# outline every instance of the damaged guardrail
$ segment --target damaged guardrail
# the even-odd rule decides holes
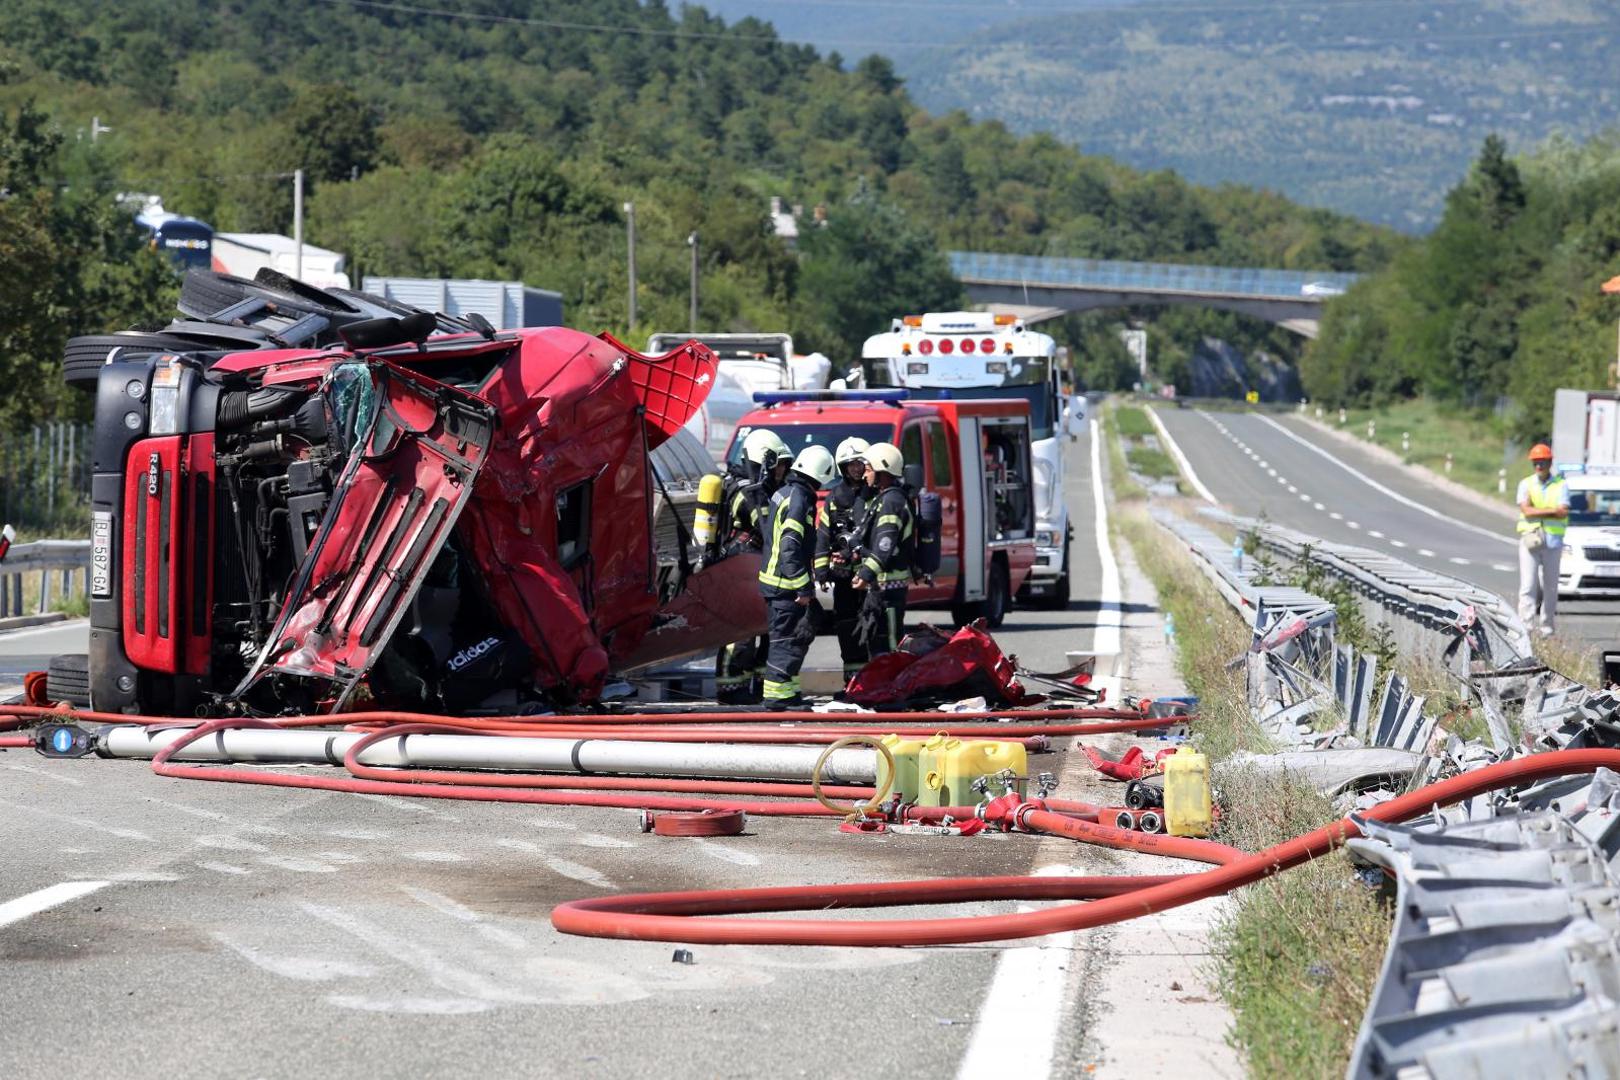
[[[1346,1073],[1352,1078],[1620,1074],[1620,775],[1600,770],[1481,797],[1402,827],[1363,824],[1364,838],[1350,842],[1352,856],[1396,880],[1395,925],[1386,959]],[[1277,526],[1226,517],[1268,550],[1348,584],[1368,618],[1395,630],[1397,651],[1442,663],[1480,705],[1489,727],[1489,741],[1448,735],[1399,673],[1390,673],[1373,708],[1378,660],[1333,640],[1338,618],[1326,599],[1261,584],[1255,566],[1209,529],[1155,507],[1155,520],[1187,545],[1203,571],[1255,630],[1245,658],[1250,709],[1267,733],[1293,750],[1250,761],[1298,773],[1324,793],[1344,792],[1365,807],[1424,784],[1528,753],[1565,748],[1620,745],[1620,693],[1593,690],[1551,671],[1532,657],[1523,625],[1506,604],[1474,587],[1356,547],[1330,544]]]

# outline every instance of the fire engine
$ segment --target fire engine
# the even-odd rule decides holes
[[[737,463],[747,433],[763,426],[778,434],[794,453],[816,443],[831,450],[848,437],[895,444],[906,462],[906,483],[913,492],[931,491],[939,496],[941,515],[941,559],[931,584],[913,584],[907,607],[949,607],[957,625],[983,616],[992,627],[1001,625],[1015,593],[1027,582],[1036,558],[1036,470],[1027,400],[912,400],[906,389],[872,391],[781,391],[755,394],[760,407],[741,417],[726,455],[727,463]]]
[[[1028,329],[1022,320],[1010,315],[981,312],[941,312],[895,318],[890,331],[869,337],[863,347],[859,381],[869,388],[904,387],[913,400],[936,399],[957,401],[1020,398],[1028,403],[1034,483],[1036,560],[1027,584],[1027,596],[1042,606],[1065,607],[1070,600],[1069,553],[1072,530],[1064,495],[1065,470],[1062,435],[1078,436],[1083,422],[1082,399],[1063,396],[1054,338]]]

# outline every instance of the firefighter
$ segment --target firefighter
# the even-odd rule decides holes
[[[821,503],[817,518],[815,577],[822,589],[831,588],[835,625],[846,684],[870,658],[855,632],[863,595],[852,586],[855,564],[853,553],[864,530],[871,492],[865,480],[867,441],[851,436],[839,443],[834,456],[839,475]]]
[[[792,458],[788,447],[776,433],[764,428],[754,430],[744,438],[742,460],[729,466],[724,479],[721,504],[724,510],[719,540],[722,555],[764,549],[762,527],[773,495],[782,482]],[[716,656],[716,699],[723,704],[754,704],[760,701],[768,641],[766,634],[723,646]]]
[[[864,456],[873,493],[867,528],[859,548],[860,559],[852,586],[867,593],[862,606],[863,626],[871,657],[897,651],[902,631],[907,592],[912,575],[915,535],[912,508],[903,484],[904,460],[898,448],[888,443],[873,443]]]
[[[835,466],[833,455],[822,446],[812,445],[799,452],[780,491],[772,501],[764,525],[766,548],[759,580],[768,611],[768,655],[764,675],[763,694],[766,706],[772,710],[794,709],[804,705],[799,674],[814,635],[810,608],[815,602],[811,573],[815,549],[814,533],[818,490],[834,480]]]

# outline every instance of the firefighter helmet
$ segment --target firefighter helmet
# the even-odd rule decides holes
[[[836,473],[833,455],[820,445],[811,445],[800,451],[792,466],[792,470],[814,481],[818,487],[826,487],[834,478]]]
[[[853,436],[845,439],[838,444],[835,454],[835,462],[840,471],[849,463],[863,459],[869,448],[869,443],[862,438]]]
[[[902,479],[904,472],[904,459],[898,448],[889,443],[875,443],[869,447],[864,457],[875,473],[879,472],[887,473],[897,480]]]
[[[786,443],[770,429],[759,428],[754,430],[747,435],[743,443],[743,456],[749,462],[759,466],[763,471],[769,471],[780,461],[787,460],[791,453]]]

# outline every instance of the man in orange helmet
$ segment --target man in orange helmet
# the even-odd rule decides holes
[[[1527,630],[1549,636],[1554,633],[1559,583],[1559,567],[1564,537],[1568,524],[1569,500],[1564,477],[1554,471],[1552,450],[1547,444],[1536,444],[1529,453],[1534,472],[1518,484],[1517,499],[1521,515],[1517,527],[1520,539],[1520,577],[1519,612]]]

